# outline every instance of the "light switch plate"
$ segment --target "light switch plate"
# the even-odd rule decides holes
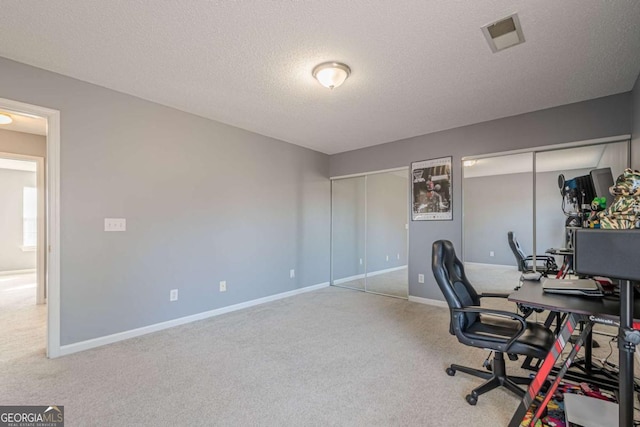
[[[104,231],[126,231],[126,219],[124,218],[105,218],[104,221]]]

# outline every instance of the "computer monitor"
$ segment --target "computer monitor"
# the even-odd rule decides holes
[[[612,202],[613,204],[614,196],[609,192],[609,188],[614,184],[612,172],[610,167],[606,167],[608,168],[595,169],[590,172],[591,179],[594,191],[595,191],[596,197],[605,197],[607,201],[607,206],[610,206]]]
[[[596,196],[591,176],[590,175],[578,176],[572,179],[564,181],[564,175],[559,175],[559,184],[562,190],[562,194],[566,198],[568,202],[575,206],[576,210],[580,212],[584,209],[589,210],[592,201]]]
[[[564,181],[564,176],[560,175],[559,180],[559,184],[562,189],[563,196],[567,197],[568,201],[576,206],[577,210],[580,211],[584,209],[588,210],[594,198],[599,197],[605,197],[607,201],[607,206],[610,206],[615,197],[609,193],[609,188],[614,184],[611,169],[610,167],[591,170],[589,175],[578,176],[572,179]]]

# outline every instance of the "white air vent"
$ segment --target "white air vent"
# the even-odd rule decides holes
[[[487,25],[481,28],[491,49],[494,53],[516,45],[524,42],[525,41],[517,14],[513,14],[505,18],[493,23]]]

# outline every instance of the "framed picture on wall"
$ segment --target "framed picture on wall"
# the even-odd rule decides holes
[[[411,208],[413,221],[431,220],[452,220],[452,193],[451,176],[452,156],[436,159],[413,162],[411,165],[412,191],[412,206]]]

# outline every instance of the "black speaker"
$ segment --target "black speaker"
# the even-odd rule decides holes
[[[640,230],[614,230],[580,229],[575,231],[574,262],[574,270],[580,274],[601,276],[618,279],[640,281]]]

